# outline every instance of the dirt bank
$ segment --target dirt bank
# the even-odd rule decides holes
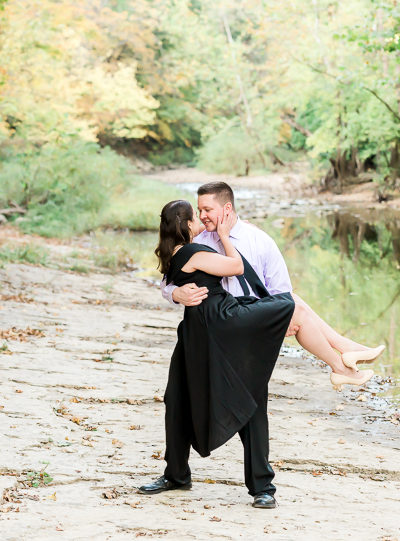
[[[0,518],[0,538],[5,541],[38,540],[130,540],[140,536],[156,539],[287,540],[344,539],[393,541],[399,537],[398,498],[400,488],[399,429],[396,419],[379,412],[369,403],[367,389],[336,394],[329,385],[328,370],[300,357],[280,357],[270,388],[271,460],[275,463],[278,506],[276,510],[254,510],[243,483],[242,447],[237,437],[204,460],[193,454],[191,460],[194,482],[191,492],[174,492],[148,497],[137,494],[135,488],[159,475],[163,469],[164,436],[162,395],[181,311],[164,303],[157,288],[128,274],[97,274],[81,275],[35,266],[11,264],[0,270],[1,287],[0,314],[1,341],[0,366],[2,385],[0,404],[1,441],[0,488],[3,494]]]

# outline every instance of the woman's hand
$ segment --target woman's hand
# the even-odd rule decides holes
[[[218,216],[217,219],[217,232],[220,238],[229,237],[230,231],[234,226],[237,220],[237,216],[232,212],[228,214],[224,214],[222,218]]]

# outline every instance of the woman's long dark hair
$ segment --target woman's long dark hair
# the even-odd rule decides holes
[[[178,245],[183,245],[191,242],[191,236],[188,221],[193,221],[193,209],[190,203],[184,200],[176,200],[170,202],[163,207],[160,217],[161,217],[159,233],[159,243],[155,251],[155,253],[159,260],[158,268],[163,275],[168,272],[174,248]]]

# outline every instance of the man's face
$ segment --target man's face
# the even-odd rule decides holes
[[[221,219],[224,215],[224,211],[231,211],[231,205],[232,204],[228,203],[223,206],[220,204],[214,194],[206,194],[198,196],[198,201],[199,217],[208,232],[216,231],[217,227],[217,221],[218,215]]]

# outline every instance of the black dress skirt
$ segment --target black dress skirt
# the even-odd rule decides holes
[[[202,456],[208,456],[210,452],[225,443],[249,421],[259,404],[263,402],[266,389],[294,310],[294,302],[290,292],[270,295],[244,258],[246,279],[262,298],[258,299],[250,296],[234,297],[221,287],[221,278],[201,271],[187,273],[181,270],[195,252],[216,252],[206,245],[193,243],[185,245],[173,256],[166,282],[181,286],[188,283],[195,283],[198,287],[206,286],[209,291],[208,298],[199,305],[185,308],[184,317],[178,328],[178,341],[172,356],[167,387],[164,398],[170,419],[181,418],[183,410],[187,426],[181,428],[189,433],[192,447]],[[256,288],[253,278],[259,282]]]

